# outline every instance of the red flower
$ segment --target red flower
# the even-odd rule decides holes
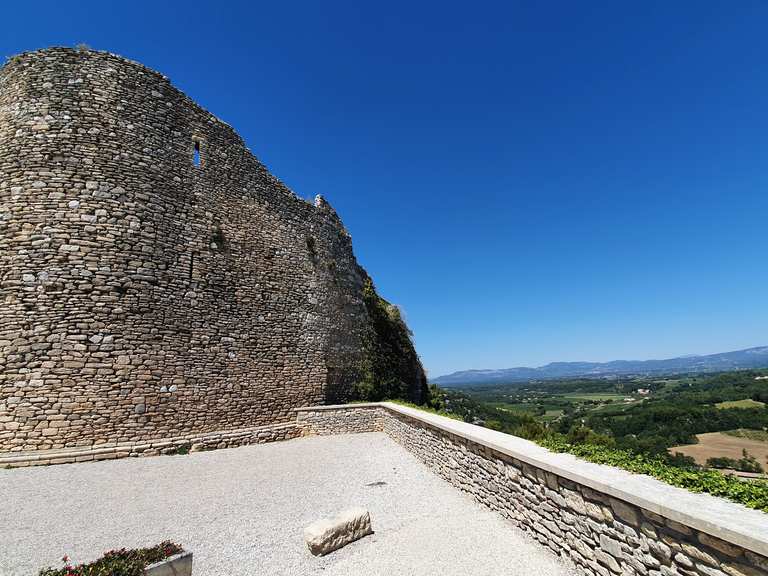
[[[64,555],[62,558],[62,561],[66,563],[70,560],[69,559],[68,555]]]

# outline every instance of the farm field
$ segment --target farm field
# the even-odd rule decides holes
[[[759,463],[765,467],[768,457],[768,442],[744,437],[735,436],[730,433],[720,432],[697,434],[698,444],[675,446],[669,449],[670,453],[680,452],[695,459],[698,464],[704,465],[709,457],[726,457],[738,460],[743,457],[741,452],[745,449],[756,458]]]
[[[527,394],[523,392],[508,398],[497,398],[493,401],[487,402],[487,406],[511,414],[530,414],[542,422],[549,423],[555,422],[561,418],[566,411],[584,410],[590,412],[602,412],[606,411],[621,412],[627,407],[642,400],[632,393],[627,394],[609,393],[593,393],[585,392],[558,394],[544,394],[538,392]]]
[[[612,400],[616,401],[624,399],[627,395],[623,394],[601,393],[577,393],[573,394],[561,394],[559,397],[576,400],[599,401],[603,401]]]
[[[766,404],[762,402],[749,399],[743,399],[741,400],[720,402],[715,405],[718,409],[738,408],[742,408],[746,409],[751,408],[763,408]]]
[[[563,410],[557,409],[552,410],[546,410],[544,415],[540,417],[543,422],[551,422],[555,421],[560,418],[563,414]]]

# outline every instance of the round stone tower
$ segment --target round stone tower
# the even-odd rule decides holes
[[[365,344],[377,337],[363,298],[367,275],[355,261],[350,238],[333,209],[320,198],[314,205],[297,197],[266,170],[229,126],[195,104],[159,73],[109,53],[56,48],[15,56],[0,71],[0,452],[127,442],[290,421],[293,407],[349,399],[365,362]],[[424,373],[412,348],[407,352],[405,376],[412,400],[421,401],[425,390]]]

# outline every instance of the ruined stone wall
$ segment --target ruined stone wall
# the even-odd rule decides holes
[[[0,451],[22,451],[128,442],[289,421],[294,407],[349,399],[359,369],[363,342],[371,330],[361,293],[367,275],[355,261],[350,238],[333,209],[321,198],[314,205],[299,198],[267,171],[230,127],[196,105],[156,71],[107,53],[56,48],[13,57],[0,71]],[[418,364],[410,390],[416,400],[424,392],[423,372]]]
[[[567,455],[549,455],[567,464],[555,466],[541,458],[547,451],[523,440],[475,426],[389,404],[310,408],[298,410],[298,423],[309,433],[321,435],[382,430],[451,484],[473,496],[477,501],[500,514],[575,566],[580,573],[592,576],[768,576],[768,515],[707,495],[689,493],[654,480],[604,466],[589,464]],[[632,490],[630,479],[643,479],[647,508],[617,495],[629,496]],[[516,456],[493,442],[505,437],[524,447]],[[586,485],[588,477],[599,478],[599,487]],[[685,518],[673,513],[673,509],[685,509]],[[689,500],[692,505],[679,504],[680,500]],[[492,441],[482,440],[484,434]]]

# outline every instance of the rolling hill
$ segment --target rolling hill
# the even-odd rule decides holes
[[[703,373],[743,369],[768,367],[768,346],[764,346],[729,352],[706,355],[691,355],[659,360],[619,360],[602,363],[594,362],[555,362],[537,368],[521,367],[502,369],[487,369],[460,371],[429,380],[443,387],[455,387],[577,377],[600,378],[622,375],[655,375],[689,373]]]

